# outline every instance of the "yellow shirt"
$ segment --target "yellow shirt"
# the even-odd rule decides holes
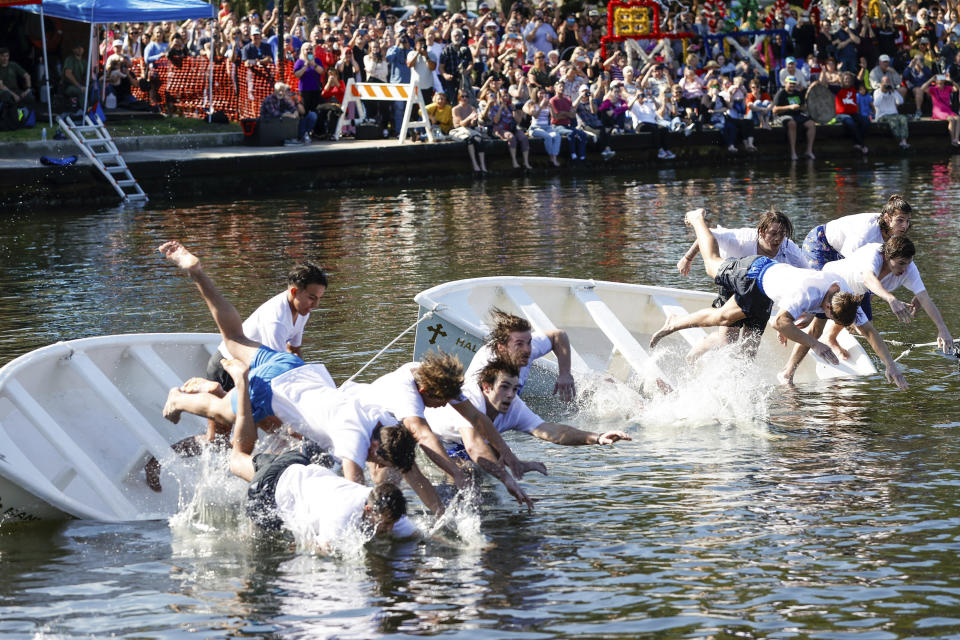
[[[426,110],[432,122],[439,126],[443,134],[447,134],[453,127],[452,107],[446,103],[442,108],[434,102],[426,106]]]

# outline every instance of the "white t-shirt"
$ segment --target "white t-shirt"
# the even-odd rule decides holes
[[[315,364],[299,367],[274,378],[270,385],[273,391],[273,407],[275,415],[302,435],[312,440],[341,459],[349,459],[362,468],[368,455],[372,434],[378,423],[391,424],[395,422],[380,406],[363,404],[359,398],[348,393],[339,391],[323,365]]]
[[[722,227],[717,227],[710,230],[718,242],[721,258],[737,258],[755,255],[761,255],[758,243],[758,232],[756,228],[747,228],[729,229]],[[802,268],[805,268],[807,264],[799,247],[790,238],[785,238],[781,243],[774,259],[779,262]]]
[[[364,507],[372,488],[352,482],[319,465],[305,465],[293,464],[283,471],[278,480],[275,495],[278,513],[285,525],[299,540],[320,545],[333,543],[354,531],[359,531]],[[399,536],[408,536],[417,530],[405,515],[394,524],[393,533]]]
[[[243,322],[243,332],[246,337],[276,351],[286,352],[288,343],[294,347],[299,347],[302,343],[303,332],[310,314],[304,316],[296,313],[294,318],[288,300],[288,289],[280,293],[266,301]],[[227,359],[232,358],[227,349],[225,343],[221,342],[218,349]]]
[[[548,354],[553,348],[550,338],[542,333],[532,331],[531,352],[528,364],[520,369],[518,395],[522,390],[529,375],[532,364],[535,360]],[[477,382],[477,374],[492,360],[496,358],[492,344],[485,344],[476,353],[466,371],[464,388]]]
[[[414,50],[408,53],[407,62],[415,60],[417,61],[411,69],[411,78],[419,89],[433,89],[433,72],[430,68],[427,61]],[[428,59],[436,63],[438,58],[427,50]]]
[[[849,257],[836,261],[827,263],[822,271],[832,273],[843,278],[850,286],[854,293],[861,295],[868,291],[864,281],[864,273],[869,271],[875,275],[879,274],[884,262],[882,250],[883,245],[879,243],[870,243],[853,252]],[[903,285],[915,294],[926,290],[915,263],[911,262],[903,274],[899,276],[889,273],[881,279],[881,283],[886,290],[891,292]]]
[[[426,418],[434,432],[443,440],[449,442],[463,441],[459,430],[463,427],[474,428],[456,409],[448,405],[443,407],[426,409]],[[512,402],[506,413],[497,415],[493,422],[495,428],[502,433],[509,430],[514,430],[530,433],[544,421],[528,407],[518,395]],[[486,402],[479,384],[475,382],[464,383],[463,391],[468,400],[482,413],[486,413]]]
[[[786,311],[796,320],[805,313],[822,313],[821,303],[828,289],[835,283],[839,284],[841,292],[852,292],[850,286],[836,275],[828,272],[794,267],[786,264],[776,263],[768,268],[763,274],[760,283],[763,291],[782,311]],[[858,307],[855,324],[860,325],[868,321],[865,315]]]
[[[826,223],[825,234],[828,242],[842,257],[848,257],[856,250],[868,243],[882,243],[883,239],[879,226],[879,214],[873,213],[863,213],[846,216]]]

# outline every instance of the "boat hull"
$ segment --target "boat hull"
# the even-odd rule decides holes
[[[187,415],[176,425],[161,417],[168,390],[192,376],[203,376],[209,355],[215,351],[221,338],[216,334],[132,334],[89,338],[54,344],[20,356],[0,369],[0,499],[0,523],[73,517],[112,521],[140,520],[170,517],[189,496],[189,488],[167,474],[161,478],[165,489],[158,493],[146,487],[143,465],[152,454],[162,461],[176,459],[169,445],[206,429],[203,419]]]

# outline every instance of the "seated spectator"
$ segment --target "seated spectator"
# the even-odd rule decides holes
[[[799,89],[804,90],[808,87],[810,82],[808,73],[805,70],[798,68],[796,59],[789,55],[785,60],[785,66],[779,70],[779,85],[783,87],[786,77],[791,76],[797,78]]]
[[[914,120],[919,120],[922,115],[922,107],[925,94],[926,96],[925,88],[929,82],[933,77],[933,73],[923,62],[922,57],[916,56],[911,61],[903,73],[903,80],[907,91],[912,92],[914,98],[915,106]]]
[[[907,142],[908,134],[908,122],[906,116],[899,113],[898,107],[904,103],[904,98],[893,85],[889,77],[883,76],[878,87],[874,92],[874,105],[876,113],[877,121],[887,124],[894,138],[898,140],[900,147],[906,149],[910,147]]]
[[[500,89],[488,88],[485,94],[481,92],[482,98],[487,107],[487,116],[493,135],[507,142],[512,163],[514,169],[520,169],[521,165],[517,161],[517,148],[519,144],[523,160],[523,168],[528,170],[532,169],[529,160],[529,140],[525,133],[517,126],[517,118],[523,115],[518,110],[516,114],[510,99],[509,94],[506,89]]]
[[[693,129],[689,122],[684,120],[685,111],[680,105],[682,93],[678,84],[671,87],[664,86],[661,92],[657,114],[659,123],[674,132],[679,132],[683,131],[685,135],[690,135]]]
[[[434,128],[435,137],[439,139],[443,139],[447,137],[453,127],[453,122],[452,109],[448,102],[444,92],[438,91],[434,93],[432,104],[426,106],[427,114],[431,124]]]
[[[327,137],[333,137],[336,133],[337,123],[342,113],[342,105],[346,85],[342,82],[339,71],[335,68],[327,69],[327,79],[321,92],[321,102],[316,109],[323,134]]]
[[[836,61],[832,58],[828,58],[825,62],[818,78],[821,83],[826,85],[835,94],[842,86],[842,73],[838,70]]]
[[[583,84],[578,91],[578,95],[573,104],[577,117],[578,127],[582,130],[596,143],[598,148],[602,149],[601,154],[604,160],[608,160],[616,154],[609,146],[610,127],[605,126],[597,113],[597,105],[591,96],[589,87]]]
[[[753,120],[747,114],[746,96],[747,92],[743,84],[743,76],[738,76],[731,80],[725,76],[721,80],[721,93],[727,101],[730,107],[727,113],[727,118],[733,121],[736,128],[737,137],[743,141],[744,149],[749,152],[756,152],[753,133],[754,127]]]
[[[111,108],[110,103],[113,95],[113,107],[129,104],[136,101],[132,95],[132,86],[138,79],[133,72],[130,57],[126,55],[125,48],[121,40],[116,40],[115,47],[119,43],[119,49],[106,60],[105,69],[107,97],[105,101],[107,108]]]
[[[685,68],[683,77],[678,83],[682,92],[682,97],[679,105],[686,111],[686,118],[692,122],[698,123],[699,119],[701,104],[701,99],[704,95],[704,84],[690,65]]]
[[[728,115],[730,103],[720,91],[719,80],[712,79],[707,82],[707,92],[701,99],[701,113],[705,123],[719,130],[729,153],[737,153],[736,145],[737,131],[736,125]]]
[[[298,118],[298,140],[284,142],[289,143],[299,142],[303,144],[311,144],[310,134],[317,122],[317,114],[312,111],[306,111],[301,101],[293,97],[290,92],[290,86],[278,81],[274,86],[274,92],[263,101],[260,111],[260,117],[261,121],[283,118]]]
[[[952,146],[956,147],[960,146],[960,117],[953,110],[951,104],[951,95],[958,89],[956,84],[951,81],[943,74],[939,74],[927,80],[921,88],[930,96],[932,104],[932,117],[936,120],[947,120]]]
[[[658,117],[658,103],[645,89],[636,92],[628,101],[628,114],[633,122],[633,129],[639,133],[651,133],[654,145],[658,148],[658,159],[672,159],[676,156],[669,150],[669,128],[661,124]]]
[[[19,65],[11,60],[9,48],[0,47],[0,102],[12,104],[17,106],[32,107],[36,104],[31,88],[32,84],[30,75]]]
[[[754,125],[766,129],[772,128],[772,109],[773,103],[770,95],[761,88],[761,84],[759,80],[755,78],[750,81],[750,90],[745,99],[745,103],[747,107],[747,113],[754,123]]]
[[[464,142],[476,175],[485,175],[489,173],[485,165],[485,151],[487,147],[487,139],[480,126],[481,118],[487,114],[481,114],[469,101],[470,96],[462,89],[458,94],[458,105],[452,108],[451,112],[453,128],[448,132],[451,138]]]
[[[531,124],[527,133],[529,137],[543,139],[545,150],[554,167],[560,167],[557,157],[559,153],[562,139],[551,123],[550,96],[539,88],[531,86],[529,90],[530,98],[523,108],[524,112],[531,117]]]
[[[773,114],[779,118],[779,122],[786,128],[791,160],[797,160],[796,143],[799,127],[803,128],[806,138],[806,157],[814,160],[813,145],[816,133],[815,124],[808,116],[805,111],[806,103],[805,93],[799,90],[799,85],[795,77],[786,77],[785,86],[776,93],[773,102]]]
[[[868,149],[865,144],[865,138],[866,132],[869,127],[869,118],[860,115],[854,74],[850,72],[844,72],[842,78],[842,88],[835,95],[836,120],[844,125],[855,141],[854,148],[864,154],[868,153]]]
[[[84,55],[84,44],[78,43],[73,46],[71,55],[66,58],[63,63],[63,73],[61,79],[61,91],[64,96],[71,100],[71,109],[78,109],[83,101],[87,72],[87,64]]]
[[[587,135],[584,131],[576,127],[576,114],[571,100],[563,94],[564,81],[560,80],[556,84],[554,97],[549,100],[551,119],[551,123],[562,138],[567,138],[570,146],[571,160],[576,161],[585,159]]]

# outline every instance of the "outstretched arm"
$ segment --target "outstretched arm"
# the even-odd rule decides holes
[[[877,276],[871,271],[866,271],[864,274],[864,284],[870,291],[888,303],[899,321],[909,323],[912,319],[912,309],[909,305],[898,300],[891,292],[884,288]]]
[[[403,475],[404,479],[411,488],[418,496],[431,512],[438,516],[444,512],[444,507],[437,494],[435,489],[415,463],[408,472]]]
[[[526,504],[529,510],[533,510],[533,503],[518,484],[516,480],[504,467],[501,460],[497,460],[497,455],[475,429],[470,427],[461,427],[460,432],[465,447],[469,456],[482,470],[498,479],[520,504]]]
[[[466,478],[464,474],[450,458],[447,454],[438,437],[433,432],[425,420],[416,416],[403,418],[403,424],[414,436],[423,451],[431,461],[452,478],[458,489],[466,487]]]
[[[622,431],[611,431],[600,433],[587,432],[568,425],[544,422],[530,433],[539,438],[555,444],[570,446],[575,446],[601,444],[611,444],[620,440],[631,440],[630,436]]]
[[[937,345],[940,350],[947,354],[951,354],[953,350],[954,341],[938,309],[928,294],[925,290],[916,294],[912,302],[912,308],[916,309],[917,303],[921,306],[937,327],[938,333]]]
[[[685,276],[689,275],[693,260],[699,252],[699,243],[695,240],[691,246],[677,263],[677,268],[680,274]]]
[[[778,332],[784,337],[809,348],[829,364],[836,365],[840,362],[829,346],[806,333],[795,325],[793,315],[783,310],[776,318],[774,325]]]
[[[908,389],[908,385],[902,373],[890,354],[884,341],[870,321],[856,327],[862,335],[864,335],[876,354],[881,360],[886,368],[885,375],[887,380],[895,385],[902,390]]]
[[[576,395],[575,383],[570,372],[571,367],[570,344],[567,332],[557,329],[546,332],[547,337],[551,339],[552,349],[558,361],[558,375],[554,390],[555,395],[559,394],[561,399],[565,401],[572,401]]]
[[[538,471],[546,476],[546,468],[542,463],[533,461],[523,461],[518,459],[503,439],[501,434],[495,427],[489,417],[482,413],[469,401],[451,405],[472,425],[476,433],[488,443],[499,455],[501,460],[510,470],[517,479],[521,479],[527,471]]]

